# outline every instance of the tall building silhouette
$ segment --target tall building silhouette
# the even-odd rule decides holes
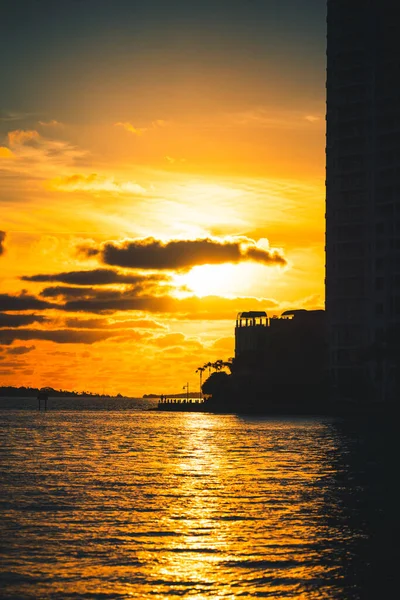
[[[353,396],[357,394],[374,399],[391,400],[399,393],[400,297],[400,29],[397,17],[398,0],[328,0],[327,35],[327,132],[326,155],[326,304],[330,350],[330,370],[333,382],[342,395]]]

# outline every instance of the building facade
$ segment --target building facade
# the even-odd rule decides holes
[[[369,394],[372,400],[392,400],[399,391],[400,283],[400,29],[397,17],[398,0],[328,0],[327,33],[327,128],[326,151],[326,305],[330,359],[330,372],[333,384],[341,395]]]
[[[239,313],[236,318],[235,335],[235,358],[251,353],[263,353],[267,341],[268,330],[269,324],[269,319],[267,313],[263,311],[250,311]]]

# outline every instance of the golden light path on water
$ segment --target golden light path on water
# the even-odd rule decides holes
[[[365,538],[362,529],[350,527],[342,515],[346,508],[336,495],[338,468],[333,457],[342,452],[335,426],[317,419],[260,419],[223,415],[161,413],[132,411],[49,411],[46,415],[31,411],[4,411],[6,426],[2,428],[3,465],[2,536],[4,543],[3,598],[199,598],[263,597],[301,599],[359,597],[343,590],[345,571],[343,555],[351,565],[354,547]]]

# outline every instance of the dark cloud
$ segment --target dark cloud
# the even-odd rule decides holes
[[[115,333],[102,331],[70,330],[66,329],[60,330],[51,330],[47,331],[43,330],[25,329],[4,329],[0,331],[0,344],[9,345],[16,340],[28,341],[29,340],[43,340],[50,341],[62,344],[71,343],[92,344],[106,339],[112,337]]]
[[[247,260],[251,260],[257,262],[274,265],[278,265],[283,266],[287,264],[285,258],[280,254],[278,250],[264,250],[260,248],[253,246],[255,247],[248,247],[245,254]]]
[[[104,318],[93,318],[87,319],[71,318],[65,320],[65,326],[69,328],[78,329],[101,329],[99,330],[109,329],[109,321]]]
[[[18,346],[11,348],[7,349],[7,353],[13,355],[21,355],[26,354],[34,350],[35,350],[35,346]]]
[[[175,318],[195,320],[234,320],[238,312],[245,310],[260,310],[277,309],[278,303],[271,299],[261,299],[246,297],[229,299],[216,296],[211,296],[199,298],[195,296],[179,299],[167,295],[161,296],[137,295],[131,291],[112,291],[106,295],[87,298],[69,300],[64,305],[64,310],[71,312],[104,313],[112,313],[118,311],[139,311],[169,315]]]
[[[19,370],[21,372],[20,370],[25,367],[25,363],[14,359],[15,360],[2,361],[1,363],[1,367],[11,367],[14,375],[15,375],[15,370]]]
[[[93,298],[106,300],[122,294],[126,296],[138,296],[144,293],[148,295],[152,295],[160,288],[165,294],[173,288],[164,282],[170,278],[156,276],[142,276],[137,278],[137,284],[128,286],[122,291],[106,287],[102,289],[86,286],[52,286],[44,288],[39,295],[45,298],[58,298],[66,300],[83,299],[89,299]],[[159,288],[160,281],[163,282]]]
[[[32,314],[30,315],[16,314],[12,314],[0,313],[0,327],[19,327],[29,325],[36,322],[41,323],[47,321],[46,317]]]
[[[166,295],[161,297],[148,294],[142,295],[142,291],[141,286],[137,286],[124,290],[70,287],[64,286],[56,286],[43,289],[41,293],[44,297],[56,297],[63,300],[64,304],[55,305],[59,309],[74,312],[109,313],[119,311],[138,310],[142,311],[149,310],[148,307],[154,307],[154,311],[159,312],[163,312],[169,301],[170,297]]]
[[[208,238],[195,240],[174,240],[164,243],[153,238],[127,240],[120,244],[109,242],[105,243],[98,248],[88,247],[79,248],[88,256],[98,255],[105,264],[127,268],[164,270],[185,270],[197,265],[231,263],[237,263],[250,260],[265,264],[282,266],[286,264],[285,258],[276,250],[259,249],[254,240],[242,237],[231,240],[220,241]]]
[[[167,312],[172,298],[168,296],[157,297],[153,296],[139,296],[130,290],[122,292],[116,291],[107,295],[103,294],[89,298],[84,298],[73,300],[68,300],[64,305],[64,310],[71,312],[111,313],[118,311],[139,311],[162,312]]]
[[[6,232],[0,230],[0,256],[5,253],[4,241],[6,236]]]
[[[52,274],[39,274],[31,276],[25,276],[20,279],[33,282],[59,282],[71,285],[89,286],[94,285],[121,284],[138,284],[163,281],[169,279],[162,275],[155,275],[147,276],[139,274],[123,274],[111,269],[103,269],[102,268],[86,271],[80,271],[64,272]]]
[[[124,290],[68,287],[60,286],[56,286],[43,289],[41,295],[45,297],[56,297],[64,300],[66,304],[57,306],[69,311],[74,310],[80,311],[85,310],[88,306],[88,312],[105,312],[120,310],[139,310],[141,306],[145,306],[141,299],[141,288],[131,288]],[[144,298],[152,298],[153,296],[146,296]],[[91,306],[96,310],[92,311]]]
[[[249,297],[225,298],[217,296],[177,298],[167,294],[161,295],[144,294],[135,287],[123,290],[58,286],[47,288],[42,292],[45,297],[56,297],[63,301],[58,304],[52,304],[26,294],[18,296],[0,295],[0,310],[19,310],[55,308],[59,311],[105,315],[111,315],[118,311],[143,312],[190,320],[234,320],[238,312],[245,310],[277,310],[279,304],[272,299],[260,299]],[[87,319],[71,318],[66,320],[66,327],[77,329],[104,330],[92,333],[106,334],[110,338],[113,330],[130,330],[137,328],[159,329],[164,327],[150,318],[112,321],[105,319]],[[36,322],[46,322],[49,318],[33,315],[13,315],[0,313],[0,327],[21,327]],[[63,329],[59,334],[52,331],[40,331],[38,339],[50,339],[45,336],[65,336]],[[29,337],[17,339],[35,339]],[[74,332],[79,337],[79,331]]]
[[[78,252],[80,252],[84,254],[86,256],[90,258],[98,255],[101,252],[96,248],[83,245],[78,248]]]
[[[59,298],[68,299],[75,298],[88,299],[101,295],[102,291],[91,288],[62,286],[51,286],[43,289],[40,293],[40,295],[46,298]]]
[[[121,330],[133,328],[162,329],[166,329],[165,326],[150,319],[122,320],[110,323],[108,319],[95,318],[91,319],[87,319],[69,318],[71,319],[66,319],[65,324],[67,328],[104,329],[117,329]]]
[[[0,294],[0,311],[9,311],[32,310],[43,310],[49,308],[61,308],[57,305],[39,299],[29,294],[23,292],[16,296],[11,295],[7,294]]]

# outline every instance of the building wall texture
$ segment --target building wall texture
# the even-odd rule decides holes
[[[399,391],[400,283],[400,25],[396,15],[399,5],[397,0],[328,0],[327,35],[327,127],[326,150],[326,303],[330,357],[330,372],[333,383],[341,394],[350,395],[357,393],[365,394],[376,400],[391,400]]]

